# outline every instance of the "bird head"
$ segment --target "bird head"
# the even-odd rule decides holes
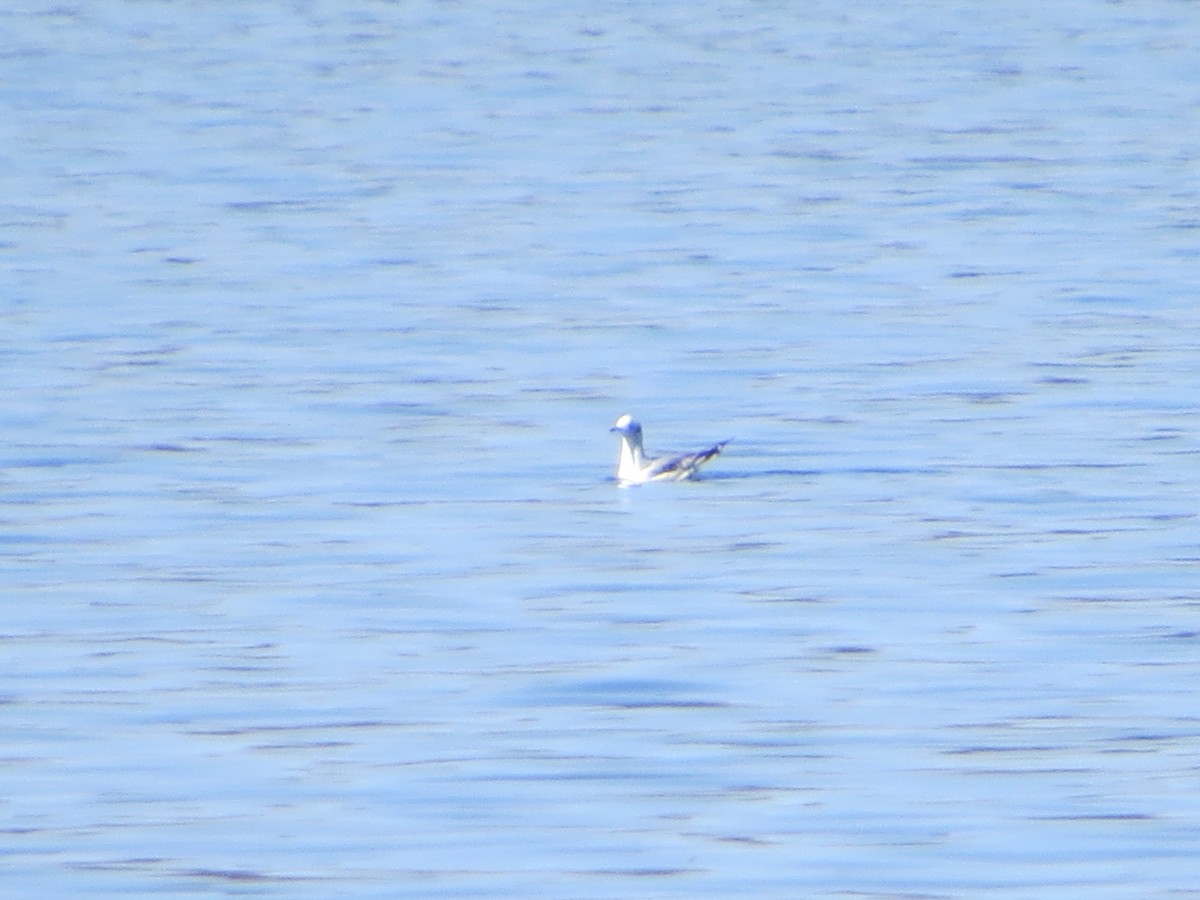
[[[627,413],[620,416],[615,422],[609,431],[626,436],[630,436],[641,433],[641,425],[635,421],[630,414]]]

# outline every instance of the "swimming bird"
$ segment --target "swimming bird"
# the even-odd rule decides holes
[[[719,454],[728,441],[723,441],[697,453],[653,458],[647,458],[644,452],[642,426],[627,413],[620,416],[610,430],[620,435],[621,445],[616,476],[621,487],[653,481],[678,481],[692,478],[700,467]]]

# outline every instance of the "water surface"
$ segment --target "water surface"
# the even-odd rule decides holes
[[[6,889],[14,894],[320,897],[1185,897],[1199,892],[1197,415],[1200,23],[1191,4],[1159,1],[1060,8],[1023,2],[847,9],[837,4],[510,6],[500,3],[27,4],[3,14],[0,299],[0,505],[1,797]],[[643,419],[650,450],[686,450],[734,437],[701,483],[616,489],[611,421],[627,410]]]

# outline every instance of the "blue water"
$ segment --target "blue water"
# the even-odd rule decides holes
[[[1128,898],[1200,896],[1200,526],[1196,510],[1200,365],[1200,7],[1177,0],[1082,4],[855,4],[135,3],[24,4],[0,13],[0,387],[0,829],[4,896],[683,898]],[[617,489],[612,419],[629,410],[645,423],[649,450],[689,450],[734,437],[700,483]]]

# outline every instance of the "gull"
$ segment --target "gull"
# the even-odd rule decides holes
[[[678,481],[692,478],[700,467],[719,454],[728,441],[723,441],[696,453],[647,459],[644,452],[642,426],[627,413],[620,416],[610,430],[620,435],[621,445],[616,476],[619,484],[625,486],[640,484],[652,481]]]

